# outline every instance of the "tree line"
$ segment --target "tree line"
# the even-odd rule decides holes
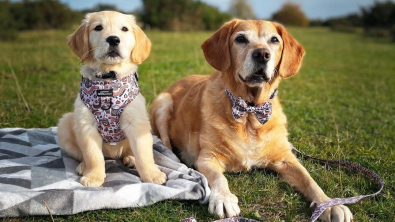
[[[361,7],[360,11],[347,15],[325,20],[308,20],[306,16],[301,9],[300,5],[290,2],[285,3],[279,11],[272,15],[272,19],[279,22],[287,25],[302,26],[323,26],[330,27],[333,31],[352,32],[362,32],[367,36],[392,38],[393,42],[395,42],[395,3],[389,0],[383,2],[375,1],[373,5],[369,7]]]
[[[333,31],[354,32],[360,32],[362,31],[364,35],[374,37],[381,37],[392,38],[392,41],[395,42],[395,3],[389,0],[384,2],[375,1],[371,7],[361,7],[359,12],[354,13],[336,18],[332,18],[325,21],[317,20],[312,22],[312,25],[320,25],[330,27]]]
[[[135,12],[126,12],[117,8],[116,6],[109,4],[99,4],[90,9],[79,11],[71,10],[68,5],[63,3],[58,0],[24,0],[20,1],[0,0],[0,40],[11,40],[16,38],[18,31],[26,30],[65,29],[71,28],[72,25],[79,23],[87,12],[107,10],[114,10],[126,13],[130,13],[138,17],[138,21],[143,23],[145,27],[173,31],[182,31],[211,30],[216,29],[232,17],[229,13],[224,12],[199,0],[142,0],[143,7]],[[237,2],[243,0],[232,0]]]
[[[203,2],[194,0],[142,0],[143,5],[143,9],[137,13],[140,17],[140,21],[150,28],[156,28],[164,30],[177,31],[211,30],[219,27],[223,23],[232,17],[227,13],[221,12],[218,9]]]
[[[142,0],[142,8],[132,12],[127,12],[120,10],[115,6],[110,4],[100,4],[96,5],[92,8],[80,11],[75,11],[70,9],[67,4],[62,3],[58,0],[24,0],[20,1],[0,0],[0,40],[15,39],[17,35],[18,31],[24,30],[45,29],[69,29],[73,25],[79,23],[87,12],[107,10],[114,10],[133,14],[138,17],[138,21],[146,28],[174,31],[214,30],[233,17],[244,19],[256,19],[249,0],[231,0],[229,7],[227,12],[222,12],[217,8],[210,5],[199,0]],[[291,2],[286,2],[281,9],[271,16],[267,15],[268,19],[277,21],[285,25],[300,26],[328,26],[334,30],[343,31],[351,31],[363,29],[365,34],[373,36],[377,36],[392,37],[395,42],[395,3],[388,0],[384,2],[375,1],[372,7],[361,8],[360,12],[336,18],[332,18],[324,21],[320,20],[309,20],[298,4]]]
[[[17,31],[40,29],[57,29],[70,28],[72,24],[82,17],[80,12],[73,11],[66,5],[58,1],[52,0],[45,0],[31,1],[27,0],[19,1],[10,1],[0,1],[0,39],[6,40],[15,39],[17,35]]]
[[[146,28],[174,31],[214,30],[218,28],[225,22],[233,17],[254,19],[253,10],[248,0],[232,0],[228,12],[222,12],[217,8],[210,5],[199,0],[142,0],[142,8],[132,12],[128,12],[118,8],[114,5],[105,3],[99,3],[91,8],[79,11],[73,11],[67,5],[57,0],[24,0],[18,1],[0,0],[0,40],[12,40],[17,38],[18,31],[29,30],[62,29],[68,29],[72,26],[80,22],[86,13],[90,12],[108,10],[113,10],[132,14],[136,16],[139,23]]]

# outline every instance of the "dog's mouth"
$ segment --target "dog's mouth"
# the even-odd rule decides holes
[[[114,49],[110,49],[107,54],[107,56],[113,58],[121,56],[120,55],[118,51]]]
[[[260,84],[264,82],[268,83],[270,79],[267,76],[263,68],[259,68],[254,72],[245,78],[244,78],[239,74],[238,76],[241,81],[245,83],[252,84]]]

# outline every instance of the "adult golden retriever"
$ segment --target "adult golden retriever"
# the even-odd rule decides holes
[[[230,192],[227,181],[223,173],[245,171],[255,168],[267,168],[278,172],[284,179],[302,193],[308,200],[317,205],[329,199],[301,164],[292,152],[287,138],[286,119],[276,94],[281,79],[291,77],[298,72],[305,52],[303,48],[286,30],[282,25],[270,21],[234,20],[226,23],[214,34],[201,45],[207,62],[217,70],[213,75],[207,76],[196,75],[183,78],[162,92],[153,102],[150,111],[151,126],[167,147],[173,146],[180,149],[182,159],[188,164],[193,165],[207,177],[212,190],[209,205],[209,211],[221,217],[231,217],[240,214],[237,197]],[[327,208],[320,218],[326,221],[351,221],[353,217],[349,209],[343,205]],[[264,111],[259,113],[252,110]]]
[[[153,152],[153,140],[144,98],[139,92],[137,81],[137,65],[141,63],[149,56],[151,48],[151,42],[143,32],[136,24],[134,16],[112,11],[103,11],[87,14],[81,25],[74,33],[69,36],[68,44],[72,50],[85,64],[81,68],[81,74],[86,84],[81,84],[81,89],[74,103],[74,113],[67,113],[59,120],[58,127],[59,144],[71,156],[81,162],[77,168],[78,173],[83,175],[79,181],[85,186],[96,187],[103,185],[105,177],[105,164],[104,157],[117,158],[122,158],[124,165],[135,166],[143,182],[164,183],[167,177],[154,165]],[[129,99],[132,95],[134,100],[122,108],[123,112],[117,117],[111,116],[113,112],[119,114],[121,105],[111,103],[116,93],[112,91],[118,89],[122,98],[117,101]],[[103,142],[104,139],[113,138],[106,131],[112,123],[119,127],[111,130],[122,141],[110,142]],[[89,101],[95,99],[100,102],[101,108],[91,108],[85,100]],[[105,88],[101,92],[93,87],[86,90],[85,85],[91,86],[94,82],[96,88],[104,84]],[[94,117],[99,113],[107,113],[111,117],[102,119]],[[86,91],[92,92],[92,98],[84,98]],[[109,92],[112,97],[102,97],[105,99],[97,100],[101,96],[106,96]],[[102,103],[110,100],[109,107],[105,107]],[[119,120],[111,123],[111,118]],[[121,87],[116,84],[126,84]],[[99,125],[102,130],[98,130]]]

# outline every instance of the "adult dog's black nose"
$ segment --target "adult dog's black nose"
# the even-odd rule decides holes
[[[116,36],[109,36],[106,40],[109,44],[111,46],[115,46],[119,45],[120,41],[120,39]]]
[[[264,48],[258,48],[253,51],[252,56],[254,59],[256,61],[260,63],[265,63],[269,61],[271,54],[270,56],[270,51],[268,49]]]

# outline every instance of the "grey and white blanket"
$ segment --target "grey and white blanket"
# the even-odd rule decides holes
[[[57,142],[56,128],[36,129],[6,128],[8,129],[0,129],[0,217],[16,217],[30,215],[49,215],[48,209],[52,215],[65,215],[74,214],[85,211],[101,209],[112,209],[145,206],[167,199],[190,200],[198,200],[202,203],[207,203],[210,193],[206,178],[198,172],[185,166],[175,155],[162,144],[158,138],[154,136],[154,158],[161,171],[167,174],[168,180],[163,186],[149,183],[142,183],[135,169],[124,167],[120,160],[106,159],[106,180],[101,188],[90,188],[82,186],[79,182],[79,177],[76,172],[77,161],[67,156],[60,148]]]

